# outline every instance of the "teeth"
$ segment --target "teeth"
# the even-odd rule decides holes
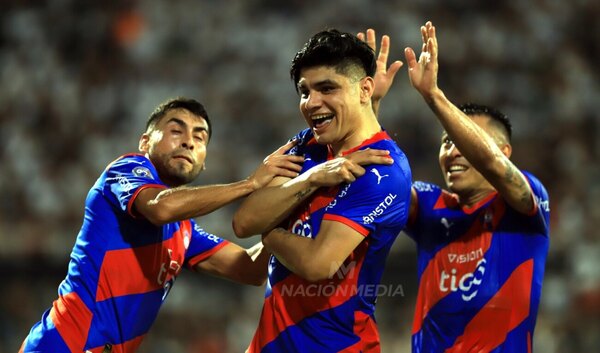
[[[452,172],[461,171],[465,171],[467,168],[465,166],[457,165],[453,165],[448,168],[448,171]]]
[[[313,121],[325,119],[329,118],[333,118],[333,115],[331,114],[320,114],[318,115],[313,115],[312,118]]]

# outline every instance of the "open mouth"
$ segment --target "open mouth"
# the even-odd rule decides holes
[[[447,169],[447,174],[448,172],[451,176],[454,175],[458,175],[461,173],[465,172],[468,168],[467,166],[458,164],[451,164]]]
[[[330,124],[334,117],[334,114],[322,114],[320,115],[316,115],[312,116],[312,120],[313,128],[317,130],[321,130],[326,127]]]

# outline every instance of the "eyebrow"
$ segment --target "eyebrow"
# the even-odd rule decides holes
[[[188,126],[188,124],[179,118],[173,117],[169,119],[166,124],[173,122],[179,125],[184,128]],[[192,129],[194,133],[199,132],[204,132],[208,133],[208,129],[206,127],[202,126],[196,126]]]
[[[340,84],[336,81],[329,79],[325,79],[323,80],[318,82],[313,85],[316,89],[317,88],[328,85],[332,85],[338,87],[339,85]],[[297,86],[298,89],[301,89],[306,87],[306,86],[303,82],[299,82]]]

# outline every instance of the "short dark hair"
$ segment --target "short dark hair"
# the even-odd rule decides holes
[[[169,111],[175,109],[185,109],[195,115],[203,118],[207,122],[209,139],[209,141],[212,133],[212,127],[207,112],[202,104],[194,99],[182,97],[175,97],[177,98],[172,98],[160,104],[153,112],[148,119],[146,125],[146,131],[151,128],[153,128],[160,119]]]
[[[484,115],[490,117],[492,121],[496,122],[499,126],[504,132],[506,136],[508,141],[510,142],[512,137],[512,125],[507,115],[506,115],[497,109],[489,106],[473,103],[466,103],[459,106],[459,109],[469,116],[478,115]]]
[[[374,50],[356,36],[352,34],[339,31],[335,29],[327,29],[316,34],[309,39],[301,50],[297,52],[293,59],[290,71],[290,75],[298,91],[297,85],[300,78],[300,73],[302,69],[310,67],[323,66],[335,67],[336,71],[339,73],[347,74],[350,67],[355,66],[362,68],[367,76],[374,76],[376,69],[376,60]]]

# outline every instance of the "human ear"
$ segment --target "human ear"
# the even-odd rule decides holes
[[[146,153],[148,152],[149,148],[149,141],[150,137],[149,134],[145,133],[143,134],[142,134],[140,138],[138,147],[139,151]]]
[[[365,103],[370,102],[374,91],[374,82],[373,78],[367,76],[360,80],[360,97],[361,103]]]

